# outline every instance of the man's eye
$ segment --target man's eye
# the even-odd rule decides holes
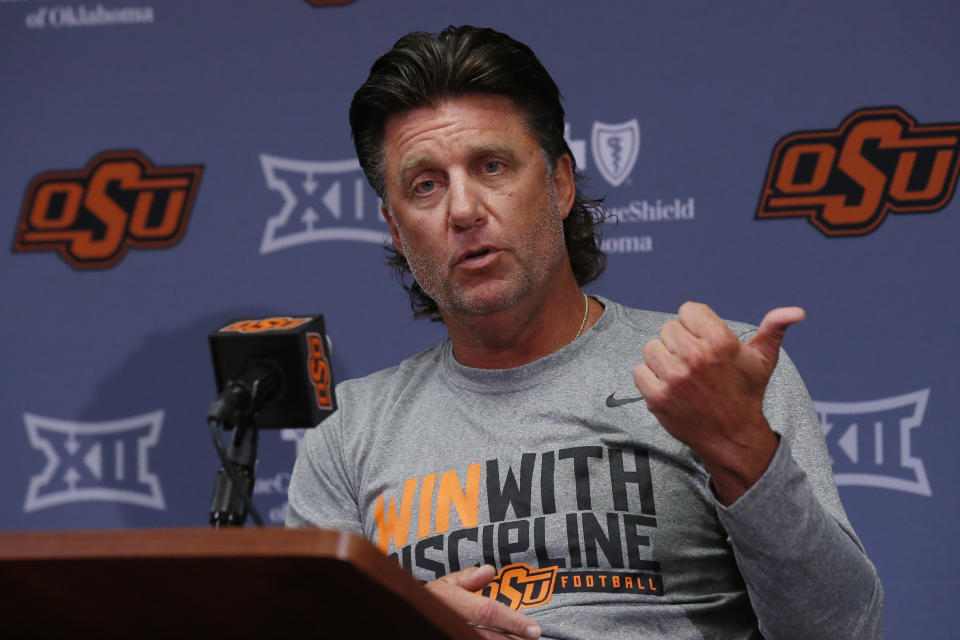
[[[483,164],[483,168],[486,173],[496,173],[501,170],[501,163],[498,161],[489,161]]]
[[[414,185],[414,192],[418,194],[424,195],[432,192],[436,187],[436,182],[432,180],[424,180],[419,182]]]

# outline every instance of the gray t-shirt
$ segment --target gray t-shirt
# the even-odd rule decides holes
[[[545,638],[880,638],[882,592],[874,569],[865,555],[840,505],[817,416],[796,370],[784,352],[765,394],[764,413],[781,440],[775,458],[762,478],[729,509],[716,502],[706,471],[694,453],[664,430],[647,409],[632,380],[632,368],[642,360],[642,349],[671,315],[634,310],[601,298],[606,310],[598,322],[578,340],[537,361],[509,370],[472,369],[456,362],[449,341],[409,358],[398,366],[337,386],[338,411],[304,438],[291,480],[287,525],[346,529],[367,537],[424,582],[469,566],[490,562],[501,572],[484,593],[526,613],[540,624]],[[745,340],[754,328],[730,323]]]

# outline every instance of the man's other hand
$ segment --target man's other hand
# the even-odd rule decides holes
[[[539,625],[527,616],[511,609],[499,601],[474,593],[489,583],[496,574],[495,568],[489,564],[479,567],[473,567],[451,573],[427,584],[426,588],[473,626],[481,636],[488,639],[521,638],[533,640],[540,637],[541,633]]]
[[[678,318],[662,325],[660,337],[647,343],[643,351],[645,363],[634,368],[634,380],[650,410],[669,433],[688,446],[703,460],[720,501],[729,506],[752,486],[767,468],[776,450],[777,438],[763,415],[762,404],[766,386],[777,363],[780,347],[788,327],[803,320],[806,314],[799,306],[773,309],[764,318],[755,336],[746,344],[706,305],[687,301],[680,309]]]

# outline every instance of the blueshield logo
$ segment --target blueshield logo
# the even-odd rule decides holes
[[[640,147],[640,131],[637,119],[633,119],[629,121],[617,124],[609,124],[601,122],[594,122],[592,130],[591,141],[593,157],[598,169],[606,181],[614,187],[620,186],[629,176],[635,165]]]
[[[305,161],[260,154],[260,162],[268,188],[279,193],[283,201],[280,211],[268,219],[259,252],[265,254],[308,243],[337,240],[383,244],[390,241],[390,236],[379,212],[379,202],[367,184],[357,160],[325,161]]]
[[[837,486],[856,485],[890,489],[927,496],[933,496],[922,459],[912,454],[912,436],[922,423],[931,389],[924,389],[912,393],[862,402],[815,402],[832,459]]]
[[[72,503],[90,501],[110,501],[163,510],[165,504],[158,476],[149,470],[149,450],[159,442],[164,412],[159,410],[150,413],[112,421],[98,422],[74,422],[25,413],[24,418],[30,446],[46,455],[46,465],[41,472],[31,477],[24,506],[26,512]]]
[[[592,162],[605,180],[613,187],[618,187],[629,178],[636,164],[640,148],[641,134],[638,120],[636,118],[617,124],[611,124],[598,121],[593,122],[590,139],[590,147]],[[585,139],[573,137],[570,123],[565,123],[564,136],[580,171],[588,169],[587,143]]]

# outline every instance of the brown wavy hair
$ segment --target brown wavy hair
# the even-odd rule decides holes
[[[568,154],[573,165],[576,187],[575,200],[563,224],[565,240],[571,266],[577,283],[582,286],[596,279],[605,269],[606,257],[601,249],[599,227],[607,215],[600,199],[589,199],[582,192],[583,175],[576,171],[575,159],[564,138],[564,112],[558,87],[530,48],[507,35],[490,29],[467,26],[451,27],[439,33],[413,32],[399,39],[391,50],[376,60],[366,81],[355,94],[350,107],[350,125],[359,162],[369,182],[380,198],[387,204],[383,164],[383,140],[386,123],[391,117],[416,108],[433,107],[450,98],[472,94],[500,95],[512,99],[525,115],[526,125],[537,139],[547,159],[552,174],[561,155]],[[428,317],[434,321],[442,321],[437,304],[415,281],[405,257],[391,245],[387,245],[388,261],[400,283],[409,294],[415,317]]]

